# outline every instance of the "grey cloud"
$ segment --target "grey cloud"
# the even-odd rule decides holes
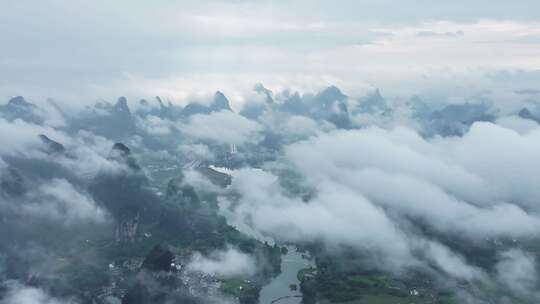
[[[500,255],[500,260],[497,265],[496,269],[497,273],[497,279],[509,288],[512,292],[516,293],[519,297],[523,297],[527,299],[532,299],[538,301],[540,298],[540,293],[536,292],[538,284],[537,264],[534,256],[517,249],[504,252]]]
[[[540,90],[536,89],[520,89],[513,91],[517,94],[522,95],[536,95],[540,94]]]

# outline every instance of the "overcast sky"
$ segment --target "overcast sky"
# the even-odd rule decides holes
[[[13,95],[24,95],[32,99],[88,100],[118,96],[141,97],[160,95],[180,101],[195,94],[203,95],[220,88],[234,100],[241,100],[245,90],[260,81],[271,89],[291,88],[301,90],[315,90],[329,84],[336,84],[350,94],[359,94],[371,88],[380,87],[385,94],[405,97],[416,94],[453,100],[483,94],[495,99],[517,98],[524,93],[535,96],[534,90],[540,90],[540,2],[536,0],[461,0],[445,1],[411,0],[394,1],[386,0],[369,1],[365,0],[324,1],[310,0],[276,1],[246,1],[98,0],[92,1],[70,0],[1,0],[0,6],[0,96],[3,100]]]

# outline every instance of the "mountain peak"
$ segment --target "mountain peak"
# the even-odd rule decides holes
[[[539,118],[532,114],[530,110],[527,108],[525,107],[519,111],[518,116],[524,119],[532,120],[537,122],[540,123],[540,118]]]
[[[266,103],[273,103],[273,97],[272,99],[273,92],[265,87],[264,87],[262,83],[258,83],[253,87],[254,91],[258,93],[265,94],[266,96]]]
[[[17,119],[21,119],[25,121],[34,123],[35,124],[42,124],[44,121],[43,113],[37,106],[31,103],[26,101],[23,96],[17,96],[12,98],[8,101],[7,105],[0,105],[0,113],[6,118],[11,121]]]
[[[211,106],[210,107],[212,111],[218,111],[225,110],[232,111],[229,101],[225,95],[220,91],[217,91],[214,96],[213,102]]]
[[[109,157],[115,160],[125,164],[132,170],[136,172],[141,170],[141,168],[138,164],[136,160],[132,155],[131,151],[125,144],[118,142],[116,142],[113,146]]]
[[[155,98],[158,103],[160,107],[160,109],[162,109],[166,108],[166,107],[163,102],[161,98],[158,96],[155,97]]]
[[[115,112],[119,112],[129,114],[130,112],[129,106],[128,106],[126,97],[120,97],[114,107]]]
[[[347,97],[346,95],[342,93],[340,89],[335,86],[329,86],[318,94],[317,96],[319,99],[326,100],[335,100],[342,101],[346,99]]]
[[[360,103],[357,107],[355,111],[357,112],[370,113],[383,113],[389,110],[389,108],[383,96],[382,96],[379,88],[376,88],[373,92],[368,93],[366,97],[362,98]]]
[[[385,102],[383,97],[379,88],[374,88],[376,89],[368,94],[368,99],[373,100],[371,101],[381,102]]]
[[[124,144],[118,142],[114,144],[112,149],[113,151],[117,151],[121,153],[121,155],[126,156],[130,155],[131,153],[130,149]]]
[[[46,152],[50,154],[57,153],[62,153],[65,151],[65,147],[61,144],[51,139],[45,135],[40,133],[39,137],[44,145],[46,146]]]
[[[26,101],[23,96],[17,96],[12,98],[8,101],[8,105],[13,106],[31,107],[35,107],[35,105]]]

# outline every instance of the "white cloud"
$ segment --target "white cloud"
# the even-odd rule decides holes
[[[475,123],[470,130],[462,139],[456,138],[441,142],[441,148],[446,150],[448,158],[481,178],[490,185],[489,191],[496,195],[496,200],[509,202],[539,211],[537,203],[540,198],[540,189],[536,186],[534,181],[540,179],[539,172],[533,168],[540,165],[540,160],[536,156],[540,150],[540,128],[522,135],[512,130],[488,123]]]
[[[184,177],[182,183],[186,184],[191,186],[202,193],[209,193],[213,192],[216,193],[220,193],[224,191],[218,186],[214,184],[205,176],[197,170],[183,170]]]
[[[167,135],[171,133],[171,129],[174,125],[174,123],[168,120],[162,119],[156,116],[149,115],[144,118],[137,118],[137,126],[145,132],[151,135]]]
[[[215,156],[208,146],[204,144],[183,144],[178,147],[179,152],[185,157],[188,159],[201,160],[210,160],[214,159]]]
[[[0,304],[67,304],[69,303],[74,304],[77,302],[71,301],[66,301],[54,298],[50,296],[42,290],[38,288],[26,286],[20,284],[15,282],[9,282],[8,289],[5,298],[0,300]]]
[[[508,116],[497,119],[496,123],[501,126],[515,131],[523,135],[532,131],[538,128],[538,124],[534,121],[521,118],[517,116]]]
[[[317,123],[313,120],[309,118],[302,116],[291,116],[286,122],[284,126],[284,134],[288,135],[297,136],[307,136],[312,135],[316,133],[318,129]]]
[[[540,153],[540,128],[523,134],[489,123],[475,123],[465,137],[424,139],[411,130],[404,128],[385,130],[378,128],[322,133],[307,140],[292,144],[286,148],[284,165],[298,171],[315,193],[308,203],[286,195],[275,175],[259,170],[237,170],[233,175],[232,190],[240,194],[239,202],[229,202],[222,197],[220,209],[229,222],[248,234],[261,238],[269,236],[280,241],[321,241],[329,247],[350,246],[372,257],[380,269],[393,270],[428,262],[453,277],[468,280],[483,279],[484,274],[451,249],[432,241],[411,227],[418,225],[440,235],[456,238],[465,242],[483,242],[487,238],[508,237],[522,239],[537,237],[540,230],[537,201],[539,193],[533,182],[540,179],[535,156]]]
[[[232,187],[242,195],[241,204],[234,207],[234,213],[228,213],[228,204],[221,204],[223,214],[227,215],[229,222],[244,231],[248,228],[283,242],[289,241],[302,242],[306,241],[323,240],[329,246],[347,245],[365,249],[371,248],[376,251],[382,250],[385,254],[380,258],[388,263],[385,267],[394,267],[391,262],[402,263],[410,258],[408,245],[405,241],[403,236],[386,216],[382,210],[369,203],[366,199],[352,192],[348,189],[335,184],[320,185],[318,196],[307,205],[299,199],[291,199],[284,196],[281,192],[275,176],[260,170],[246,170],[235,171]]]
[[[60,142],[66,146],[67,155],[60,155],[52,159],[46,158],[50,161],[55,162],[80,178],[88,180],[92,178],[99,172],[118,172],[127,169],[125,165],[108,158],[114,143],[110,140],[87,131],[81,130],[72,137],[65,140],[68,142]]]
[[[10,122],[0,118],[0,138],[2,142],[0,146],[0,154],[11,154],[32,152],[36,146],[40,145],[41,141],[39,137],[40,134],[44,134],[59,141],[67,141],[69,137],[49,127],[41,126],[25,122],[25,121],[18,119],[12,122]]]
[[[74,186],[64,179],[53,179],[51,182],[41,185],[36,192],[32,193],[29,201],[19,206],[15,211],[31,217],[43,218],[64,224],[69,226],[83,222],[99,224],[103,223],[108,219],[106,211],[102,209],[87,195],[80,193]]]
[[[258,133],[263,128],[256,122],[229,111],[222,111],[216,112],[206,115],[197,114],[192,116],[187,124],[183,124],[179,126],[180,131],[185,134],[196,139],[213,141],[224,144],[239,144],[256,141],[258,138]]]
[[[481,279],[486,275],[479,268],[473,267],[466,263],[464,258],[454,253],[448,248],[442,245],[437,243],[429,242],[426,249],[427,251],[428,258],[434,262],[437,266],[447,273],[453,277],[468,280]]]
[[[192,257],[187,267],[191,271],[197,271],[212,275],[216,275],[222,277],[233,277],[250,276],[255,274],[256,266],[254,258],[233,248],[228,248],[227,250],[214,252],[208,256],[204,256],[197,252]]]

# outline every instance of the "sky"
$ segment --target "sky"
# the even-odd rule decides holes
[[[159,95],[181,103],[193,97],[221,90],[234,102],[246,102],[246,92],[259,82],[273,90],[289,88],[301,91],[314,91],[329,85],[337,85],[350,95],[358,95],[378,87],[388,96],[407,97],[418,94],[432,99],[461,100],[476,96],[505,100],[532,95],[538,97],[540,86],[540,3],[536,0],[473,0],[438,1],[418,0],[389,1],[345,0],[341,1],[297,0],[288,1],[242,0],[219,1],[123,0],[112,1],[50,0],[2,0],[0,7],[0,99],[21,94],[31,99],[42,100],[50,97],[61,101],[82,102],[100,98],[113,99],[121,95],[136,98]]]

